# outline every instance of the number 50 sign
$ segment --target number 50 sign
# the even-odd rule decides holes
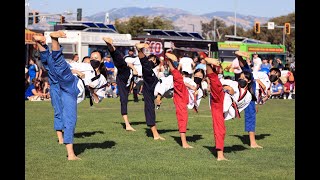
[[[163,51],[163,47],[161,42],[155,41],[146,41],[145,44],[146,42],[149,46],[148,51],[147,53],[154,54],[154,55],[158,55],[162,53]]]

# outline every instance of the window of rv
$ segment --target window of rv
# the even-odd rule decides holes
[[[75,44],[69,44],[65,43],[67,44],[63,44],[63,52],[62,50],[65,59],[67,60],[71,60],[73,57],[73,55],[77,53],[77,45]],[[49,49],[51,49],[52,44],[50,43],[48,43]]]
[[[92,51],[97,50],[99,50],[103,52],[105,56],[109,54],[109,53],[106,46],[102,45],[89,45],[89,52],[88,50],[89,55],[90,55]],[[131,47],[132,49],[132,46],[115,46],[124,56],[127,55],[130,48]],[[138,54],[136,53],[135,53],[136,55]]]

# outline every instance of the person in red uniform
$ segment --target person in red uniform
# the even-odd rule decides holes
[[[229,160],[224,157],[224,142],[226,131],[224,116],[223,111],[224,95],[223,87],[218,77],[220,65],[219,61],[216,59],[207,57],[203,59],[207,62],[206,73],[206,74],[210,81],[210,94],[211,96],[210,101],[213,126],[215,143],[216,145],[217,155],[217,159],[218,161],[227,160]]]
[[[178,124],[178,127],[183,148],[194,148],[188,144],[186,139],[186,135],[188,119],[188,112],[187,105],[189,101],[188,91],[187,87],[184,82],[181,74],[173,64],[173,61],[177,61],[177,57],[173,54],[169,53],[165,54],[167,58],[165,60],[169,66],[171,73],[173,76],[173,84],[174,82],[173,89],[174,87],[173,99],[176,109],[176,116]]]

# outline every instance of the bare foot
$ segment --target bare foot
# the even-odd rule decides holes
[[[196,106],[194,106],[193,109],[197,114],[198,112],[198,110]]]
[[[154,137],[154,140],[164,140],[166,139],[160,136],[157,137]]]
[[[224,157],[219,157],[221,158],[217,158],[217,161],[231,161],[229,160]]]
[[[130,126],[131,127],[126,127],[126,131],[137,131],[135,129]]]
[[[210,64],[218,66],[220,65],[220,61],[219,63],[218,59],[206,57],[205,60],[208,64]]]
[[[139,43],[135,44],[135,45],[138,50],[141,50],[143,48],[147,48],[150,46],[148,44],[144,43]]]
[[[67,158],[69,159],[67,160],[82,160],[82,159],[76,156],[72,156]]]
[[[103,37],[103,40],[108,44],[112,45],[113,44],[113,40],[111,38],[107,37]]]
[[[50,33],[50,37],[53,38],[66,38],[66,35],[63,31],[59,30],[60,31],[57,31]]]
[[[43,36],[37,35],[33,35],[33,40],[36,42],[40,42],[38,43],[42,44],[46,42],[46,38]]]
[[[195,148],[191,146],[187,144],[188,145],[183,146],[183,148],[188,149]]]
[[[177,57],[173,54],[169,53],[165,53],[165,57],[166,56],[173,61],[177,61]]]
[[[256,145],[251,145],[250,147],[255,149],[256,148],[262,149],[264,147],[257,145],[259,144],[254,144]]]

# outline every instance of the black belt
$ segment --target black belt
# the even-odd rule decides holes
[[[89,92],[89,96],[90,96],[89,100],[90,106],[93,106],[93,102],[91,97],[90,90]],[[84,79],[82,79],[78,76],[77,76],[82,82],[84,86],[85,89],[87,87],[88,89],[89,90],[89,87],[87,86],[85,84],[83,80]],[[86,97],[86,94],[85,95]]]

